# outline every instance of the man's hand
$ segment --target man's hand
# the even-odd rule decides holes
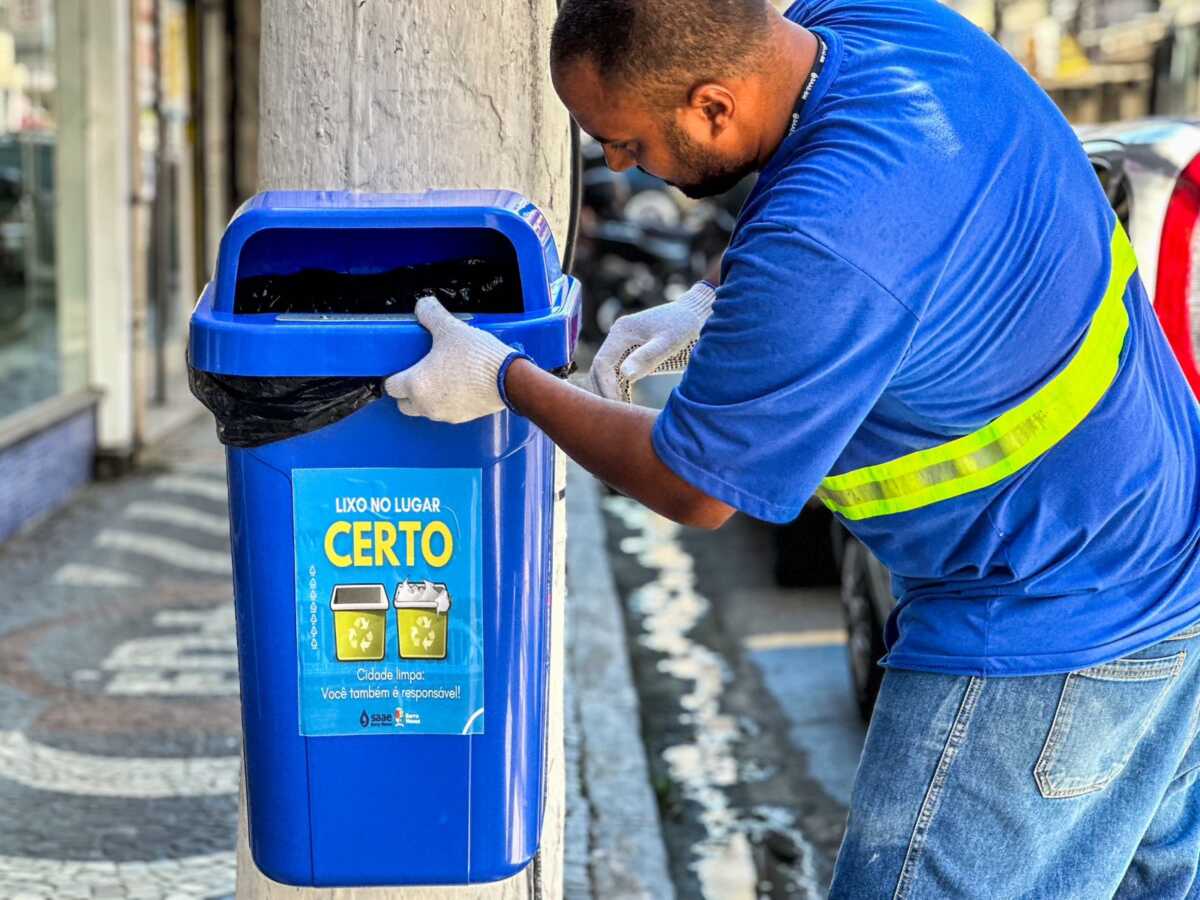
[[[411,367],[387,378],[384,384],[385,392],[395,398],[401,413],[457,424],[496,413],[506,408],[498,390],[498,373],[505,360],[518,351],[486,332],[468,325],[451,314],[431,295],[418,299],[415,310],[418,321],[432,333],[432,348],[427,355]]]
[[[716,291],[710,283],[701,281],[674,301],[617,319],[592,363],[590,382],[592,391],[608,399],[628,399],[621,382],[632,383],[651,373],[659,365],[697,340],[702,326],[710,315]]]

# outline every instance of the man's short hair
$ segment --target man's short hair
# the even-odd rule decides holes
[[[591,61],[604,81],[646,90],[649,101],[670,107],[685,102],[687,91],[697,83],[738,74],[763,62],[761,51],[770,27],[768,0],[564,0],[557,18],[551,40],[551,63],[556,68],[583,58]]]

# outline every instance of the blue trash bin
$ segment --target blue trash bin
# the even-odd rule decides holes
[[[431,339],[411,314],[410,288],[432,289],[455,312],[522,349],[546,370],[565,370],[572,358],[579,325],[579,284],[562,272],[547,222],[535,206],[512,192],[433,192],[411,196],[370,196],[320,192],[271,192],[254,197],[238,211],[222,239],[215,278],[205,289],[190,320],[189,365],[196,376],[237,384],[247,397],[274,384],[366,384],[350,415],[299,417],[274,408],[270,414],[295,428],[226,448],[250,842],[255,863],[268,877],[295,886],[343,886],[478,883],[510,877],[528,864],[539,847],[544,791],[554,473],[552,442],[528,420],[505,412],[457,426],[404,416],[377,388],[381,379],[420,360]]]

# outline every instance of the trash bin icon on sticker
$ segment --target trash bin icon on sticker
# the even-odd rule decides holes
[[[414,583],[406,581],[397,586],[394,599],[399,639],[399,656],[403,659],[445,659],[447,652],[448,615],[452,599],[446,585],[427,581]]]
[[[355,585],[338,585],[334,587],[331,602],[334,619],[336,654],[339,661],[376,661],[384,659],[388,600],[383,584],[359,584]]]

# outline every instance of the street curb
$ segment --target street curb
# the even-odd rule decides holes
[[[568,827],[566,897],[570,900],[633,898],[671,900],[675,896],[640,727],[640,712],[626,641],[624,623],[607,554],[599,484],[573,462],[568,475],[567,604],[567,674],[568,772],[577,765],[580,794],[572,798],[574,779],[568,777],[568,805],[581,804]],[[586,858],[579,860],[580,842],[575,837],[586,829]],[[587,877],[581,877],[580,866],[586,866]]]

